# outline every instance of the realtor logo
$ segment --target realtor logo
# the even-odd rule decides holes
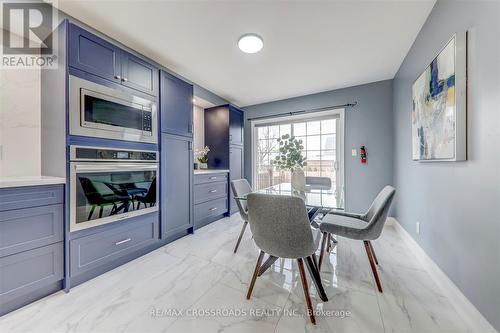
[[[2,68],[12,68],[55,67],[54,42],[53,32],[54,26],[54,16],[53,7],[51,3],[33,0],[29,1],[16,1],[0,0],[2,3]]]

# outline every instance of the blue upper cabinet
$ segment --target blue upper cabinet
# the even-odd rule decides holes
[[[152,65],[141,59],[127,52],[122,51],[121,66],[121,79],[123,84],[131,88],[156,96],[158,92],[158,69]]]
[[[71,24],[69,26],[69,65],[100,77],[117,82],[121,82],[121,50],[114,45],[102,39],[75,25]]]
[[[73,24],[69,24],[69,53],[68,58],[70,66],[83,71],[115,82],[131,88],[154,96],[158,96],[158,68],[144,60],[89,32]]]
[[[193,95],[193,86],[186,82],[168,73],[161,71],[161,78],[160,82],[161,88],[160,96],[161,112],[161,131],[167,133],[189,137],[193,137],[193,107],[192,103]]]
[[[244,130],[243,132],[244,120],[243,111],[229,104],[229,120],[230,124],[229,133],[229,143],[233,145],[243,145],[243,140]]]

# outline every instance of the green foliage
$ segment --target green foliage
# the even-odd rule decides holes
[[[288,170],[292,171],[297,168],[302,168],[307,165],[305,157],[302,156],[302,151],[304,147],[302,143],[302,140],[298,140],[294,137],[287,134],[277,139],[279,146],[279,154],[272,162],[274,166],[281,170]]]

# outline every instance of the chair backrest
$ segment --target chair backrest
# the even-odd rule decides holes
[[[154,203],[157,201],[156,188],[157,190],[156,177],[154,177],[149,188],[147,193],[145,196],[145,201],[149,203]]]
[[[391,186],[385,186],[377,196],[368,210],[364,215],[363,219],[368,222],[368,226],[365,228],[366,236],[366,240],[372,240],[378,238],[380,235],[387,218],[389,210],[393,201],[395,194],[396,190]]]
[[[235,197],[241,197],[253,191],[250,185],[246,179],[238,179],[236,180],[231,181],[231,186],[234,198]],[[245,200],[237,200],[238,199],[235,200],[239,209],[240,214],[245,221],[248,221],[248,216],[247,201]]]
[[[306,179],[306,183],[307,185],[316,186],[323,188],[330,189],[332,185],[331,179],[327,177],[319,177],[307,176]]]
[[[254,240],[258,247],[263,251],[274,256],[284,258],[300,258],[307,257],[314,253],[317,248],[314,241],[307,212],[304,201],[299,197],[275,195],[256,193],[251,193],[247,195],[249,222]]]
[[[90,204],[98,204],[102,203],[102,195],[94,185],[90,179],[86,177],[78,177],[84,193],[87,199]]]

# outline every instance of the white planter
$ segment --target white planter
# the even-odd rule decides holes
[[[206,169],[208,168],[208,164],[206,163],[202,163],[198,162],[198,165],[199,169]]]
[[[297,168],[292,171],[291,178],[291,185],[293,189],[303,192],[306,188],[305,175],[303,170],[299,168]]]

